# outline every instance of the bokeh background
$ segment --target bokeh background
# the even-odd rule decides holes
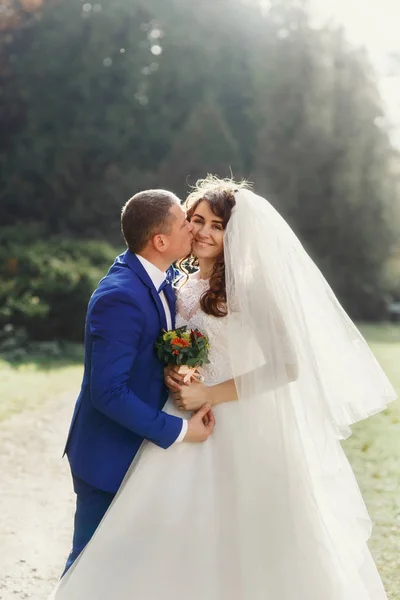
[[[70,407],[82,373],[82,341],[86,306],[92,290],[124,247],[119,221],[122,204],[136,192],[149,187],[167,187],[184,199],[194,181],[208,173],[251,180],[257,192],[269,199],[291,224],[352,318],[356,320],[395,385],[400,387],[400,43],[400,7],[397,0],[122,0],[0,0],[0,345],[1,421],[9,423],[28,414],[46,414],[62,392],[69,394]],[[392,598],[400,598],[395,579],[399,553],[400,503],[397,492],[400,479],[396,465],[400,457],[400,409],[395,403],[388,411],[358,426],[346,447],[377,525],[371,546]],[[10,503],[1,510],[13,519]]]
[[[336,6],[324,0],[275,0],[268,2],[245,0],[108,0],[96,4],[78,0],[3,0],[1,7],[0,77],[1,255],[4,279],[0,289],[0,327],[11,325],[34,339],[80,339],[87,297],[102,272],[123,246],[118,225],[121,205],[139,189],[165,186],[184,198],[191,184],[207,173],[251,179],[257,191],[275,204],[295,229],[353,318],[372,321],[384,319],[394,297],[400,300],[400,159],[400,117],[396,128],[394,95],[400,103],[400,43],[393,37],[391,49],[386,38],[400,14],[394,3],[376,2],[373,13],[360,0]]]

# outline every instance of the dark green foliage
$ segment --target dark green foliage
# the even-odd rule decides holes
[[[99,280],[104,276],[115,257],[116,251],[104,242],[92,241],[74,241],[55,237],[49,238],[36,236],[40,231],[17,226],[3,229],[0,239],[0,262],[1,268],[0,291],[0,330],[7,331],[9,324],[15,330],[25,332],[31,340],[51,340],[60,339],[82,341],[85,316],[88,301]]]
[[[316,30],[310,24],[306,1],[273,0],[268,12],[255,0],[220,0],[211,3],[192,0],[106,0],[86,4],[78,0],[43,0],[41,9],[12,25],[0,43],[0,122],[2,133],[0,144],[0,225],[41,222],[41,235],[105,240],[120,244],[119,217],[121,206],[138,190],[151,187],[169,187],[183,198],[190,184],[208,172],[252,179],[258,192],[273,202],[290,222],[353,317],[372,319],[384,316],[387,292],[393,288],[385,269],[400,227],[393,209],[398,202],[399,159],[382,128],[382,110],[374,74],[365,54],[349,45],[341,31],[327,28]],[[94,279],[91,260],[80,258],[75,269],[72,258],[61,266],[47,258],[46,268],[56,272],[47,278],[46,289],[56,288],[61,277],[63,294],[74,288],[79,305]],[[52,322],[44,303],[31,300],[42,295],[27,286],[18,298],[9,298],[0,311],[7,311],[10,303],[30,319]],[[39,243],[32,238],[35,252],[45,254]],[[72,331],[69,321],[64,331]]]

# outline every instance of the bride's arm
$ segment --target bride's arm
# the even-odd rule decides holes
[[[175,404],[182,410],[195,411],[208,402],[213,407],[219,404],[231,401],[237,400],[238,398],[235,382],[233,378],[224,382],[211,386],[207,386],[194,380],[190,385],[179,385],[174,378],[175,386],[169,384],[174,400]],[[173,366],[171,371],[165,371],[173,373]]]
[[[206,403],[211,404],[212,407],[227,402],[238,400],[238,394],[234,378],[212,386],[207,386],[194,380],[190,385],[178,383],[176,377],[181,377],[178,373],[174,372],[174,367],[170,367],[165,370],[166,378],[166,382],[171,391],[175,404],[180,410],[195,411],[202,407]],[[264,365],[257,369],[263,377],[263,390],[264,392],[274,389],[291,382],[297,378],[298,372],[296,364],[286,364],[286,376],[282,376],[281,381],[277,381],[277,377],[268,377],[268,371]],[[240,385],[240,376],[238,380]]]
[[[207,386],[195,380],[189,385],[183,383],[183,376],[176,372],[178,368],[171,365],[165,368],[165,382],[171,391],[176,405],[183,410],[197,410],[206,402],[213,406],[238,399],[237,387],[234,380],[240,388],[246,389],[251,381],[251,390],[256,388],[263,392],[274,390],[295,381],[298,377],[298,360],[292,339],[276,303],[270,301],[268,306],[273,336],[261,336],[257,326],[252,328],[263,358],[259,366],[250,365],[249,370],[244,370],[243,374],[219,384],[212,386]],[[266,306],[260,304],[259,314],[263,315]],[[276,342],[271,347],[270,337]]]
[[[171,365],[165,368],[165,382],[171,391],[176,406],[182,410],[196,411],[207,402],[213,406],[239,399],[234,378],[213,386],[207,386],[194,380],[190,385],[183,383],[184,376],[176,372],[178,368]],[[298,367],[296,353],[287,330],[277,311],[276,321],[278,325],[279,337],[282,343],[281,354],[282,364],[279,369],[272,362],[267,360],[261,365],[248,373],[244,372],[242,376],[237,376],[236,381],[240,387],[242,378],[244,378],[244,387],[246,388],[246,379],[249,374],[255,381],[261,382],[261,387],[263,392],[271,391],[294,381],[298,378]],[[263,350],[264,340],[259,338],[261,350]],[[268,357],[268,350],[264,352]]]
[[[238,396],[236,386],[233,378],[226,381],[209,387],[209,400],[212,406],[215,406],[219,404],[235,400],[238,400]]]
[[[238,395],[235,381],[233,378],[222,383],[208,387],[208,401],[213,406],[223,403],[235,400],[238,400]],[[291,364],[289,363],[285,363],[286,377],[282,378],[280,385],[284,385],[292,382],[296,380],[298,376],[298,367],[296,363]],[[275,380],[273,385],[269,387],[266,381],[264,391],[268,391],[271,389],[276,389],[280,384]],[[260,371],[265,371],[264,367],[260,367]],[[240,382],[240,377],[237,378]]]
[[[175,404],[182,410],[194,411],[197,410],[206,403],[210,403],[212,407],[227,402],[238,400],[238,394],[234,378],[212,386],[207,386],[195,380],[188,385],[183,383],[183,376],[176,372],[176,367],[172,366],[165,367],[165,379],[166,385],[170,388]],[[297,364],[288,362],[285,366],[286,375],[284,375],[278,380],[276,374],[270,373],[267,365],[263,365],[257,369],[262,377],[263,385],[263,391],[274,389],[298,379],[298,369]],[[240,385],[240,376],[238,380]]]

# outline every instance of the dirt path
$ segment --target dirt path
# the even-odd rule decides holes
[[[74,498],[67,460],[61,457],[76,394],[66,394],[48,403],[39,411],[21,413],[0,424],[0,600],[17,600],[31,598],[38,600],[46,599],[62,571],[71,543]]]

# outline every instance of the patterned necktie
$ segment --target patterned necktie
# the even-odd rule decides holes
[[[169,284],[169,282],[166,278],[161,284],[158,290],[159,295]]]

